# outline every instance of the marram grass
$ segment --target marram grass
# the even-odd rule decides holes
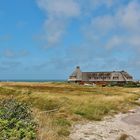
[[[130,109],[136,106],[136,101],[140,96],[140,88],[133,88],[111,87],[94,87],[80,86],[75,84],[59,83],[1,83],[0,92],[0,99],[12,97],[17,99],[28,104],[32,107],[33,112],[37,122],[39,124],[38,133],[38,140],[67,140],[70,133],[70,129],[72,125],[81,121],[93,120],[98,121],[102,120],[106,115],[113,115],[119,112],[125,113]]]

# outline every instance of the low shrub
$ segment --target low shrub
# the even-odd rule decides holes
[[[136,82],[129,82],[125,84],[124,87],[133,88],[140,87],[140,84]]]
[[[34,122],[32,117],[30,108],[24,103],[18,102],[17,100],[13,99],[3,99],[5,100],[1,100],[0,105],[0,140],[12,139],[15,140],[19,139],[20,140],[26,139],[27,140],[32,140],[36,139],[36,123]]]

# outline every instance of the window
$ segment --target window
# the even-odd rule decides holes
[[[70,79],[76,79],[76,76],[70,76]]]
[[[118,80],[120,78],[118,77],[113,77],[114,80]]]

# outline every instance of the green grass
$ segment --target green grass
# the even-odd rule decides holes
[[[48,137],[48,140],[66,140],[70,132],[70,127],[74,124],[81,121],[94,120],[98,121],[103,119],[104,116],[109,115],[113,115],[119,112],[125,112],[139,104],[135,102],[140,96],[140,88],[134,88],[112,87],[94,87],[80,86],[75,84],[59,83],[1,83],[0,92],[0,98],[7,98],[12,97],[30,105],[31,105],[34,115],[36,119],[39,124],[38,137],[44,138]],[[52,110],[56,110],[52,112],[48,112]]]
[[[101,103],[99,103],[95,104],[97,103],[93,103],[86,105],[86,104],[82,106],[80,106],[76,108],[75,109],[75,113],[82,116],[87,119],[92,120],[101,120],[103,117],[104,116],[110,112],[114,110],[118,110],[115,105],[116,104],[111,104],[103,102]]]
[[[52,122],[54,123],[52,124],[61,126],[66,127],[69,126],[67,127],[71,126],[70,120],[69,122],[67,119],[63,118],[58,118]]]

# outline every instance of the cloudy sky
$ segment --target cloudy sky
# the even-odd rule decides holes
[[[14,79],[66,79],[76,66],[79,65],[83,71],[102,71],[125,70],[132,74],[136,79],[140,79],[140,0],[0,0],[0,79],[7,79],[5,80]]]

